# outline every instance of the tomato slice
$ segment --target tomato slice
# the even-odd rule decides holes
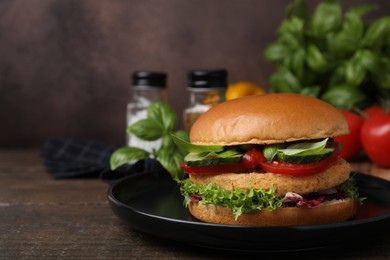
[[[184,171],[185,173],[192,174],[212,174],[233,173],[241,173],[250,172],[251,170],[245,167],[242,163],[224,164],[215,165],[203,166],[189,166],[184,164],[184,162],[181,162],[180,165]]]
[[[281,162],[272,162],[264,161],[260,162],[261,168],[268,172],[281,174],[292,175],[311,175],[319,173],[327,169],[332,163],[336,161],[338,157],[338,153],[334,152],[331,156],[324,160],[312,163],[304,164],[296,164]]]

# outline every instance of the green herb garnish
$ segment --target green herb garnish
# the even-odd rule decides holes
[[[201,145],[197,145],[193,144],[182,138],[174,134],[172,134],[173,141],[174,141],[177,146],[178,146],[183,150],[189,152],[194,152],[198,153],[203,152],[220,152],[224,150],[224,147],[222,146],[217,146]]]
[[[321,99],[341,109],[364,108],[372,103],[379,103],[380,99],[390,100],[390,40],[390,16],[386,15],[375,19],[364,20],[363,16],[378,8],[372,4],[356,6],[343,11],[339,0],[324,0],[318,4],[312,13],[310,13],[305,0],[295,0],[286,7],[286,17],[282,22],[277,30],[277,39],[266,47],[264,54],[265,59],[277,66],[276,72],[270,78],[271,92],[290,92],[313,96]]]
[[[323,139],[325,140],[314,142],[296,142],[289,145],[285,144],[278,144],[266,145],[263,151],[265,157],[268,161],[272,161],[276,156],[279,158],[284,158],[287,156],[305,156],[322,155],[325,153],[330,153],[335,150],[332,148],[325,148],[329,139],[329,138]]]
[[[175,112],[169,106],[159,102],[155,102],[150,105],[147,110],[147,118],[138,121],[126,128],[128,133],[137,137],[142,140],[151,141],[162,139],[162,146],[157,150],[153,150],[152,153],[137,147],[132,147],[126,146],[118,149],[111,155],[110,162],[111,169],[114,170],[120,166],[135,160],[140,160],[149,157],[156,158],[161,164],[170,174],[174,180],[178,181],[184,178],[184,173],[179,165],[186,153],[174,144],[171,134],[182,140],[188,139],[188,133],[182,130],[176,131],[175,130],[177,119]]]
[[[287,155],[300,155],[302,156],[315,154],[322,151],[325,147],[329,138],[327,138],[323,140],[318,142],[302,142],[294,143],[288,146],[284,149],[278,149],[278,151]]]

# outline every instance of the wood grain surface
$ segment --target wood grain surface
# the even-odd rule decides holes
[[[53,180],[43,166],[37,150],[0,150],[0,259],[39,259],[43,258],[56,259],[182,259],[249,258],[255,256],[241,253],[218,252],[160,239],[140,232],[134,229],[115,216],[109,207],[106,195],[108,185],[97,179],[83,179]],[[300,258],[315,259],[390,259],[390,239],[385,229],[384,235],[377,238],[373,244],[373,238],[366,238],[367,242],[357,248],[351,246],[341,249],[301,255],[296,256]],[[368,173],[373,168],[368,164],[354,165],[355,169],[361,170],[366,169]],[[387,174],[376,169],[379,175],[388,178]]]

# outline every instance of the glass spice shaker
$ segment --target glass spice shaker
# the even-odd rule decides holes
[[[167,74],[162,72],[140,71],[132,73],[132,98],[127,106],[127,126],[147,117],[147,108],[151,103],[159,101],[166,103],[166,88]],[[161,145],[161,140],[151,141],[144,141],[133,135],[127,134],[127,145],[129,146],[141,148],[150,152],[154,149],[158,149]]]
[[[225,97],[226,89],[228,84],[227,80],[228,74],[227,70],[223,69],[219,69],[217,70],[193,70],[188,73],[188,90],[190,94],[190,101],[188,107],[184,111],[184,127],[186,131],[190,131],[193,124],[199,116],[208,110],[214,105],[224,101]]]

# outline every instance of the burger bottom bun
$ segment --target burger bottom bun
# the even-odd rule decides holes
[[[204,204],[200,202],[191,202],[188,207],[191,214],[196,218],[202,221],[210,223],[221,224],[241,225],[246,226],[284,226],[307,225],[334,223],[344,221],[354,217],[356,215],[357,207],[357,202],[348,197],[347,199],[330,201],[319,205],[318,207],[309,209],[307,208],[289,207],[272,210],[265,209],[250,213],[243,213],[235,220],[231,209],[213,204]]]

